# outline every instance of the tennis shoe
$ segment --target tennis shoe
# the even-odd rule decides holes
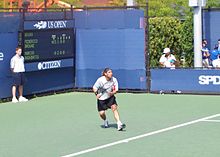
[[[29,100],[25,98],[26,97],[20,96],[19,98],[19,102],[27,102]]]
[[[108,121],[106,119],[104,122],[104,128],[108,128],[109,126]]]
[[[12,103],[17,103],[18,101],[16,97],[12,98]]]
[[[123,131],[123,129],[127,126],[124,124],[118,124],[118,126],[117,130],[119,131]]]

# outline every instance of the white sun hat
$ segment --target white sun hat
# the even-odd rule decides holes
[[[164,48],[163,53],[166,54],[166,53],[170,53],[170,48]]]

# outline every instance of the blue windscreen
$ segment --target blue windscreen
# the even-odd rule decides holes
[[[209,10],[204,10],[203,15],[203,38],[206,38],[208,41],[208,45],[210,50],[214,49],[214,48],[217,43],[218,39],[220,39],[220,19],[219,21],[220,15],[220,9],[212,10],[213,9]]]
[[[144,29],[94,29],[90,30],[84,29],[78,29],[76,33],[77,34],[76,53],[77,51],[76,70],[76,87],[91,87],[96,79],[100,75],[103,68],[108,67],[112,68],[115,75],[119,80],[121,88],[140,89],[146,89],[146,78],[144,48]]]

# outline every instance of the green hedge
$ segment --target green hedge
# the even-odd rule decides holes
[[[173,52],[173,53],[180,62],[180,66],[183,67],[191,67],[193,62],[193,44],[192,39],[193,41],[192,19],[190,18],[187,19],[183,22],[176,18],[172,17],[157,17],[153,18],[149,18],[149,37],[150,59],[150,63],[151,67],[158,67],[159,65],[159,58],[161,57],[163,50],[165,47],[169,47]]]

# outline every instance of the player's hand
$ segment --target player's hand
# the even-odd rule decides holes
[[[111,91],[113,92],[109,92],[109,96],[114,96],[112,95],[116,94],[116,91]]]
[[[100,98],[102,94],[97,94],[96,97],[98,100]]]

